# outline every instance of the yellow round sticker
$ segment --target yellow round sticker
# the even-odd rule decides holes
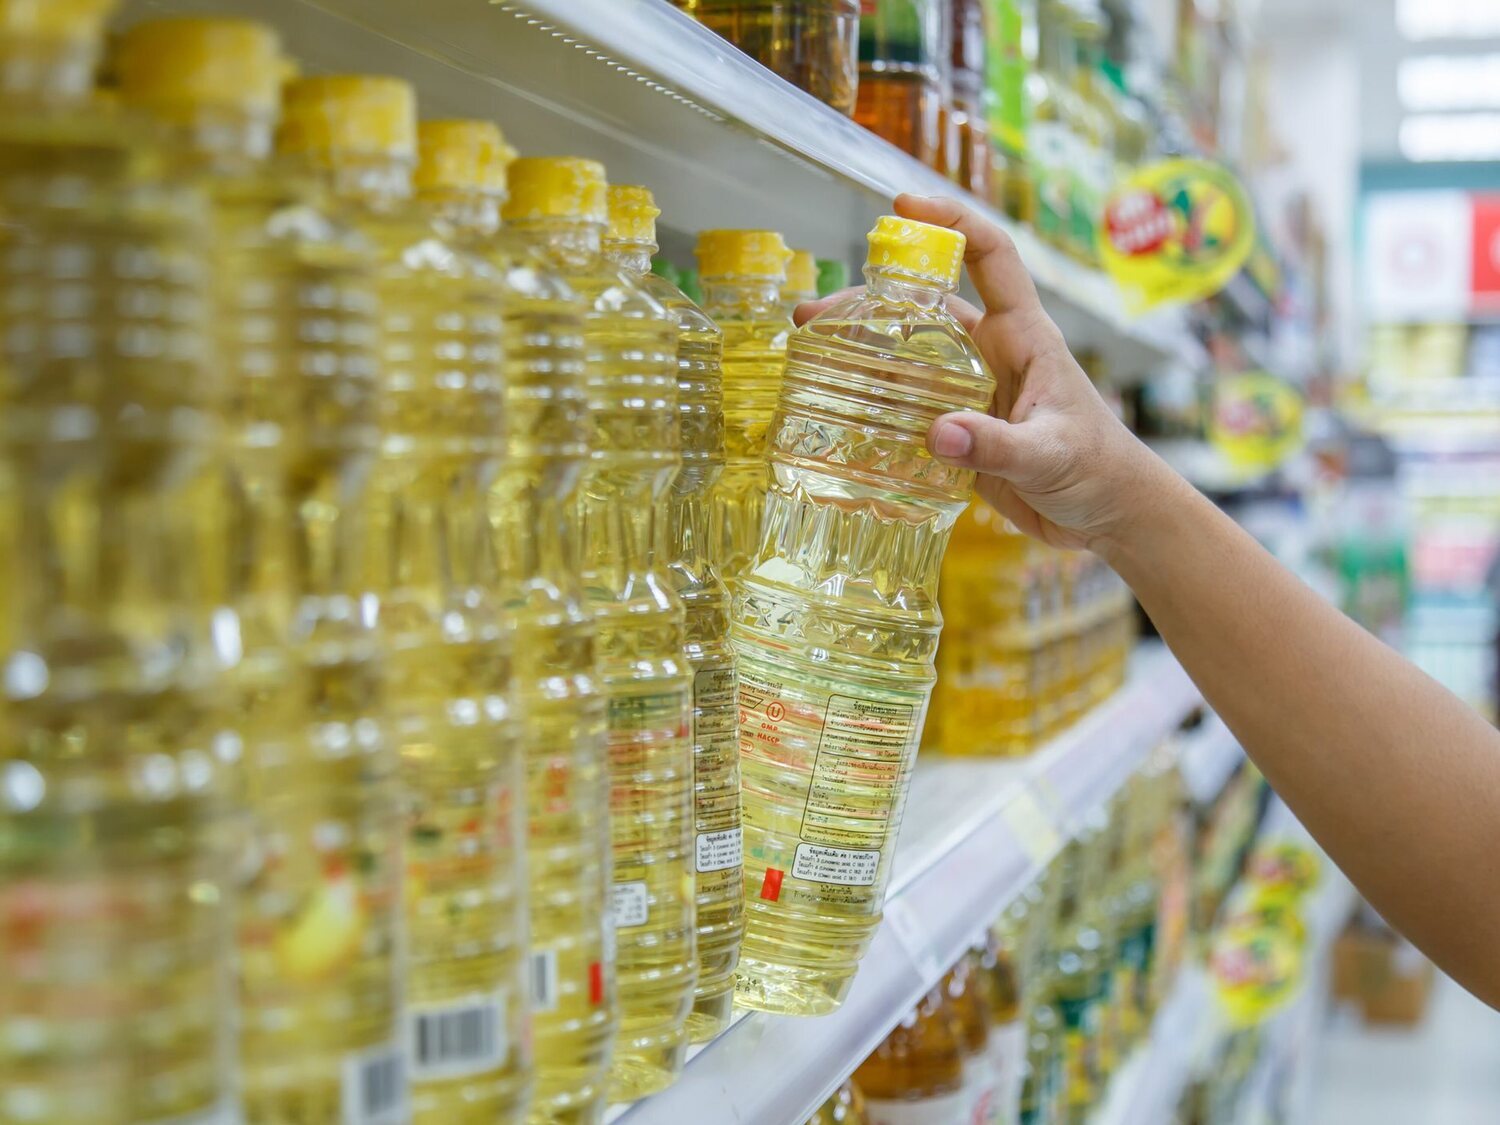
[[[1237,468],[1270,471],[1300,447],[1302,440],[1303,399],[1297,390],[1285,382],[1265,372],[1248,372],[1218,378],[1213,385],[1213,399],[1208,431],[1209,441]]]
[[[1249,200],[1237,178],[1219,164],[1197,160],[1173,159],[1137,169],[1110,194],[1098,232],[1100,254],[1104,265],[1122,289],[1128,306],[1138,313],[1167,302],[1188,302],[1203,299],[1222,289],[1245,264],[1255,243],[1255,224]]]

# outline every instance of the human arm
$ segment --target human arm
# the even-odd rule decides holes
[[[1281,796],[1376,909],[1453,977],[1492,1006],[1500,1007],[1500,836],[1500,734],[1440,685],[1322,600],[1127,431],[1098,396],[1044,311],[1010,238],[954,201],[902,196],[896,210],[907,217],[957,228],[968,237],[967,267],[985,308],[952,303],[998,378],[994,415],[949,415],[936,421],[927,438],[935,457],[979,471],[978,492],[1025,531],[1059,547],[1094,549],[1121,573],[1177,658]]]

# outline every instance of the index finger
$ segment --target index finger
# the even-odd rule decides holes
[[[1034,284],[1011,237],[999,227],[956,200],[948,197],[926,197],[903,193],[894,200],[895,211],[903,217],[956,230],[966,236],[965,264],[988,313],[998,314],[1042,312],[1042,306]]]

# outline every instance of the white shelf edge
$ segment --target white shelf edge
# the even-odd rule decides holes
[[[681,1125],[688,1122],[733,1122],[745,1125],[799,1125],[902,1016],[1042,869],[1083,816],[1109,797],[1153,748],[1168,737],[1202,700],[1173,657],[1160,645],[1147,645],[1135,654],[1127,686],[1085,720],[1030,759],[1016,763],[948,759],[919,763],[917,774],[963,776],[965,772],[997,781],[964,816],[921,833],[920,854],[898,859],[882,923],[846,1002],[835,1014],[815,1019],[744,1013],[722,1036],[694,1053],[678,1083],[665,1092],[628,1106],[613,1106],[606,1120],[631,1125]]]
[[[1215,714],[1209,714],[1199,729],[1185,736],[1178,760],[1178,767],[1189,795],[1198,805],[1207,805],[1221,792],[1234,772],[1245,759],[1244,752],[1221,718]]]

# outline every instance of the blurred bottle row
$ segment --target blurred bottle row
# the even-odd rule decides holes
[[[1145,83],[1151,67],[1133,65],[1144,49],[1127,6],[1103,7],[1098,0],[672,0],[765,66],[1037,231],[1045,240],[1085,262],[1097,263],[1096,239],[1105,197],[1120,174],[1152,157],[1161,130],[1133,82]]]

